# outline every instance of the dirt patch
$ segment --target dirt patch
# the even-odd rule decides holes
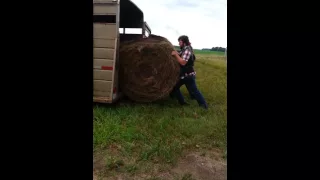
[[[116,173],[119,169],[121,165],[122,167],[122,162],[117,159],[113,159],[110,157],[114,157],[119,156],[121,147],[117,145],[113,144],[111,144],[108,148],[104,150],[100,150],[99,152],[95,152],[93,155],[93,180],[98,180],[109,179],[111,178],[106,178],[113,174],[113,169]]]
[[[222,157],[222,153],[216,150],[206,150],[197,152],[187,153],[181,158],[178,161],[172,168],[169,164],[162,167],[158,164],[151,164],[151,168],[147,171],[141,172],[136,172],[133,174],[123,171],[115,169],[111,170],[108,170],[108,166],[104,157],[102,154],[95,154],[94,159],[93,180],[102,180],[106,179],[113,180],[143,180],[141,179],[149,180],[153,179],[162,180],[227,180],[227,166],[226,162]]]
[[[202,153],[191,153],[187,155],[182,159],[178,162],[177,166],[172,169],[172,171],[176,174],[185,175],[189,174],[192,175],[190,179],[205,180],[226,180],[227,178],[227,167],[226,162],[219,157],[217,157],[214,153],[210,152],[212,153],[206,153],[205,155]]]

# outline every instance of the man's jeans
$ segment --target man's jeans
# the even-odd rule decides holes
[[[185,87],[187,88],[190,98],[190,99],[194,100],[195,98],[193,94],[190,89],[189,90],[187,86]],[[171,99],[172,98],[175,98],[174,90],[172,90],[170,94]]]
[[[173,91],[174,94],[178,100],[180,104],[186,103],[183,96],[180,90],[180,87],[185,84],[188,90],[194,97],[197,101],[200,106],[208,107],[207,106],[207,104],[204,98],[198,89],[195,82],[195,76],[191,76],[187,77],[183,78],[185,79],[180,79],[176,86],[175,87]]]

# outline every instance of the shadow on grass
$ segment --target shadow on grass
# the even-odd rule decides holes
[[[93,108],[101,108],[116,109],[124,107],[132,107],[132,108],[136,107],[147,106],[155,108],[170,108],[179,109],[183,108],[181,106],[176,99],[169,97],[167,97],[163,99],[152,102],[136,102],[132,100],[125,96],[124,96],[117,101],[111,104],[103,103],[93,103]]]

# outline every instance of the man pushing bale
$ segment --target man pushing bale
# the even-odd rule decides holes
[[[171,92],[178,100],[180,104],[185,105],[187,104],[184,99],[179,89],[184,83],[189,91],[202,107],[207,108],[207,105],[203,97],[197,88],[195,82],[195,72],[193,69],[193,64],[194,58],[193,51],[187,36],[183,36],[179,37],[179,44],[181,48],[181,54],[179,55],[170,42],[164,37],[153,35],[151,35],[147,38],[138,37],[134,39],[121,42],[120,47],[120,74],[121,88],[123,93],[133,100],[139,102],[152,102],[167,97]]]

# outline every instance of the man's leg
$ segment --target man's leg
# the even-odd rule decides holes
[[[193,94],[199,105],[200,106],[204,107],[205,109],[209,108],[207,106],[207,104],[204,98],[198,89],[195,82],[195,77],[194,76],[186,78],[185,83],[188,88],[189,89],[190,89]]]
[[[184,84],[184,80],[182,79],[181,78],[174,88],[173,91],[174,96],[177,98],[178,102],[182,105],[186,105],[188,103],[186,103],[182,94],[180,90],[180,87]]]
[[[196,99],[191,89],[190,88],[189,89],[187,85],[186,87],[189,93],[190,99],[194,100],[195,99]]]
[[[187,85],[186,87],[189,93],[190,99],[195,100],[196,99],[191,89],[190,88],[189,89]]]

